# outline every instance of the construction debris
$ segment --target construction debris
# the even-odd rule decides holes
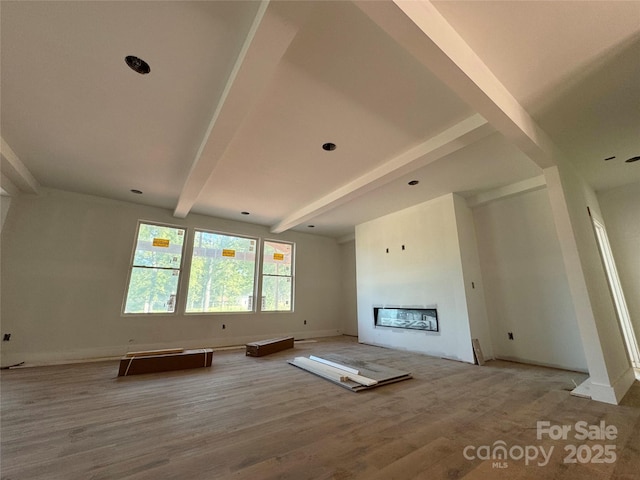
[[[278,338],[248,343],[246,345],[246,356],[258,357],[285,350],[294,347],[294,337],[285,337],[283,338]]]
[[[162,354],[157,351],[145,352],[133,352],[129,353],[122,358],[120,363],[118,376],[124,376],[149,373],[207,367],[212,366],[213,350],[210,348],[204,348],[191,350],[175,349],[176,351],[169,350],[168,354],[166,349]]]
[[[314,374],[355,392],[412,378],[412,374],[370,362],[358,360],[335,354],[325,354],[321,357],[314,356],[308,357],[295,357],[287,362],[292,365]]]

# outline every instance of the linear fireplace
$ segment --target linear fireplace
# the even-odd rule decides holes
[[[437,309],[399,308],[392,308],[374,307],[374,321],[376,327],[388,327],[410,329],[420,330],[432,332],[439,332],[439,326],[437,313]]]

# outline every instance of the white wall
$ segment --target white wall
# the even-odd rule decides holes
[[[0,232],[4,225],[9,209],[11,202],[11,197],[7,195],[0,195]]]
[[[627,185],[597,193],[601,210],[622,286],[631,318],[637,337],[640,341],[640,204],[640,182]]]
[[[357,303],[356,272],[356,260],[355,239],[344,243],[340,245],[342,280],[341,286],[343,298],[342,300],[343,310],[341,314],[343,322],[341,329],[344,334],[354,336],[358,336]]]
[[[586,371],[587,367],[560,248],[555,228],[547,189],[542,189],[498,200],[475,208],[474,213],[487,306],[490,321],[495,356],[501,358],[575,370]],[[508,340],[507,332],[513,332],[514,340]]]
[[[480,261],[473,215],[465,200],[458,195],[454,195],[454,203],[458,240],[461,259],[461,264],[470,330],[472,339],[478,339],[484,359],[489,359],[495,357],[485,301],[484,285]]]
[[[470,362],[474,361],[472,347],[454,205],[454,195],[450,194],[356,226],[356,248],[358,307],[358,326],[359,340],[364,343],[425,353]],[[440,326],[439,333],[374,326],[373,311],[374,306],[437,308]]]
[[[634,373],[627,355],[601,260],[588,210],[599,212],[599,204],[594,191],[569,162],[563,161],[556,166],[545,169],[544,173],[552,206],[552,210],[572,298],[590,377],[575,389],[575,393],[589,396],[596,400],[615,404],[619,402],[635,380]]]
[[[340,250],[336,240],[320,236],[293,232],[274,235],[265,227],[195,215],[180,220],[166,210],[54,190],[43,190],[41,195],[22,195],[14,199],[2,232],[2,333],[12,333],[11,341],[2,344],[2,365],[19,362],[42,363],[96,357],[120,355],[129,350],[153,348],[218,346],[243,344],[248,341],[289,334],[299,338],[337,334],[342,323]],[[137,316],[121,316],[131,253],[138,219],[187,226],[191,235],[194,227],[296,242],[296,286],[295,313]]]

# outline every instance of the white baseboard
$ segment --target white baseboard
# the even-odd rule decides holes
[[[538,366],[557,369],[576,372],[588,374],[588,370],[584,369],[585,368],[573,367],[568,365],[564,365],[552,363],[540,362],[521,358],[517,357],[504,356],[500,355],[495,357],[496,360],[502,360],[512,362]]]
[[[38,352],[2,352],[2,368],[24,362],[21,366],[26,367],[93,362],[118,359],[128,352],[177,348],[191,349],[204,347],[218,349],[229,347],[237,347],[242,348],[246,343],[280,337],[292,336],[298,340],[336,336],[341,335],[340,330],[319,330],[315,331],[285,332],[262,335],[219,338],[213,338],[197,340],[180,340],[173,342],[117,345],[107,347],[83,348],[64,351]]]
[[[615,405],[619,404],[622,399],[636,379],[633,368],[629,368],[611,385],[600,384],[593,382],[590,377],[577,387],[571,392],[573,395],[590,398],[594,400]]]

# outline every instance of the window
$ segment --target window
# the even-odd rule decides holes
[[[139,222],[124,305],[124,314],[149,314],[176,313],[179,302],[181,312],[193,314],[201,313],[266,312],[293,312],[295,244],[286,242],[263,241],[261,283],[257,282],[260,239],[256,238],[195,229],[193,244],[186,242],[186,228]],[[191,262],[186,264],[189,271],[188,279],[181,280],[184,252],[186,245],[190,250]]]
[[[262,311],[293,311],[293,276],[294,268],[293,262],[294,244],[286,243],[272,241],[264,241],[263,256],[262,283]]]
[[[245,312],[254,310],[253,298],[255,293],[256,261],[257,239],[195,230],[195,234],[189,282],[186,311],[188,313],[221,312]]]
[[[136,243],[132,261],[126,300],[124,310],[124,314],[161,313],[175,313],[177,293],[181,269],[185,235],[185,229],[153,224],[139,223]]]

